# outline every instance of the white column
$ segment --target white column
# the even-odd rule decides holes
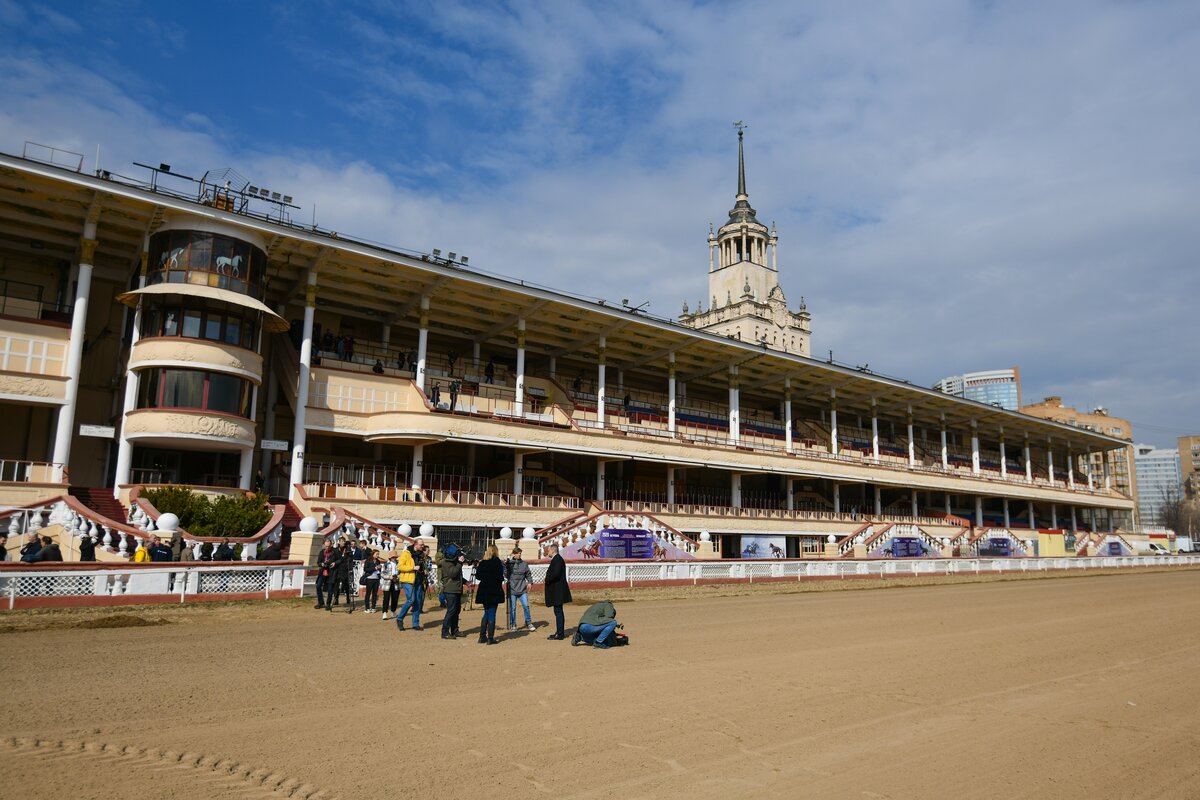
[[[1089,491],[1094,489],[1094,476],[1093,478],[1094,468],[1091,448],[1088,448],[1087,453],[1087,482]]]
[[[519,418],[523,416],[524,410],[523,406],[525,385],[525,319],[518,319],[516,379],[515,400],[515,412]]]
[[[738,443],[740,436],[740,404],[738,386],[738,370],[737,366],[730,366],[729,371],[729,405],[728,416],[729,438],[731,442]]]
[[[303,482],[306,440],[306,410],[309,392],[314,318],[317,289],[317,271],[310,267],[307,277],[306,296],[298,370],[290,477],[289,496],[294,500],[297,494],[296,486]]]
[[[948,454],[947,435],[944,414],[941,418],[940,443],[941,447],[940,451],[941,455],[941,462],[943,469],[948,469]]]
[[[598,356],[598,371],[596,400],[597,406],[597,423],[599,428],[603,429],[605,426],[605,357],[606,341],[605,337],[600,337],[599,341]],[[602,496],[598,499],[603,499]]]
[[[475,341],[472,345],[472,355],[473,371],[477,374],[480,368],[481,354],[481,342]]]
[[[597,463],[596,498],[599,502],[605,500],[605,471],[606,462],[599,459]]]
[[[1036,529],[1036,524],[1034,504],[1031,500],[1027,500],[1027,506],[1028,522],[1029,522],[1031,529]]]
[[[666,472],[667,498],[666,502],[669,504],[675,504],[675,478],[676,472],[674,467],[667,467]]]
[[[1055,477],[1053,455],[1050,439],[1047,443],[1047,457],[1048,477],[1051,484],[1054,484]]]
[[[1058,529],[1057,508],[1056,504],[1052,503],[1051,506],[1051,520],[1050,529]]]
[[[839,451],[839,447],[837,421],[836,394],[836,389],[831,388],[830,393],[831,398],[830,413],[830,421],[831,453],[837,455]]]
[[[983,527],[983,518],[982,497],[976,495],[975,500],[975,521],[977,527]]]
[[[389,367],[394,361],[389,358],[386,352],[390,345],[391,324],[384,322],[381,326],[381,346],[384,352],[382,359]]]
[[[743,227],[741,241],[741,254],[740,258],[742,261],[746,261],[750,260],[748,255],[747,246],[747,231],[745,227]]]
[[[1027,436],[1024,443],[1024,457],[1026,477],[1026,482],[1033,483],[1033,476],[1031,454],[1031,450]]]
[[[1009,499],[1004,497],[1003,502],[1003,509],[1004,525],[1006,529],[1011,527],[1011,520],[1010,516]]]
[[[121,431],[119,439],[113,490],[113,496],[118,498],[120,491],[119,486],[130,483],[132,455],[132,443],[125,435],[125,418],[135,408],[140,378],[139,373],[127,368],[123,404]],[[130,354],[140,338],[143,301],[139,298],[133,315]],[[146,282],[148,254],[148,237],[146,237],[141,255],[141,269],[137,285],[138,289],[144,288]]]
[[[1001,428],[999,436],[1000,465],[1001,479],[1003,480],[1007,480],[1007,454],[1003,429]]]
[[[253,476],[253,456],[254,452],[253,447],[248,447],[243,450],[240,455],[239,470],[239,488],[243,490],[248,490],[251,488]]]
[[[731,473],[731,505],[735,508],[742,508],[741,483],[741,473]]]
[[[785,423],[785,448],[788,453],[793,452],[794,443],[793,438],[793,414],[792,399],[790,379],[786,379],[785,384],[784,419]]]
[[[972,420],[971,425],[972,469],[972,473],[977,476],[980,472],[980,456],[978,430],[977,421]]]
[[[677,403],[676,394],[676,378],[675,355],[672,351],[668,356],[668,431],[674,435],[676,428]]]
[[[521,495],[523,492],[523,462],[524,454],[517,450],[514,454],[513,481],[513,495]]]
[[[417,370],[416,383],[417,387],[423,391],[425,386],[428,344],[429,298],[423,295],[420,299],[420,310],[418,340]]]
[[[1111,478],[1109,466],[1109,461],[1107,457],[1105,457],[1102,462],[1103,466],[1104,482],[1104,487],[1107,492],[1111,489]],[[1132,467],[1130,467],[1131,472],[1130,473],[1132,476]],[[1129,459],[1126,457],[1127,463]]]
[[[917,490],[915,488],[911,490],[911,509],[912,511],[911,516],[915,518],[919,516],[919,506]]]
[[[90,220],[85,223],[83,237],[80,244],[81,252],[77,273],[76,288],[64,374],[67,378],[65,389],[65,403],[60,407],[57,418],[52,461],[66,468],[70,459],[76,406],[79,387],[83,345],[86,337],[86,323],[96,241],[96,223]]]
[[[794,479],[789,477],[786,481],[786,509],[790,512],[795,510],[794,497]]]
[[[1067,455],[1068,483],[1071,490],[1074,490],[1075,486],[1074,455],[1068,446]]]
[[[877,484],[874,488],[874,512],[875,516],[880,516],[882,513],[882,504],[881,489]]]
[[[1072,505],[1070,509],[1071,529],[1073,534],[1076,534],[1078,531],[1076,509],[1076,507]]]
[[[913,424],[912,407],[908,406],[907,427],[908,449],[908,461],[910,468],[915,467],[916,463],[915,451],[914,428]]]
[[[952,514],[952,506],[949,492],[944,492],[944,510],[947,515]]]
[[[551,380],[557,380],[556,361],[556,357],[551,356],[549,359],[549,376]]]
[[[840,491],[840,485],[836,481],[833,485],[833,498],[834,514],[841,514]]]
[[[421,491],[423,483],[423,456],[424,444],[414,444],[413,449],[410,479],[410,488],[416,491]]]
[[[876,400],[872,397],[872,414],[871,418],[872,440],[872,456],[874,461],[878,462],[880,457],[879,442],[878,421],[876,407]]]

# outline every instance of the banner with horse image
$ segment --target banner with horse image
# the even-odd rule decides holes
[[[636,560],[687,560],[696,557],[647,529],[628,529],[604,528],[598,532],[561,548],[561,555],[568,560],[611,559]]]
[[[757,559],[772,558],[781,559],[786,557],[787,547],[787,537],[780,535],[748,535],[744,534],[740,536],[741,558],[746,559]]]

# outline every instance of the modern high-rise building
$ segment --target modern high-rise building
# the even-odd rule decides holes
[[[1200,435],[1178,437],[1178,448],[1182,485],[1186,498],[1193,499],[1200,497]]]
[[[1155,448],[1151,445],[1135,445],[1135,459],[1138,490],[1138,508],[1140,521],[1143,526],[1156,526],[1161,524],[1160,513],[1166,503],[1179,497],[1181,493],[1180,464],[1180,451],[1176,449]]]
[[[935,383],[933,388],[945,393],[1009,410],[1019,410],[1021,406],[1019,368],[1015,368],[967,373],[962,375],[946,377]]]

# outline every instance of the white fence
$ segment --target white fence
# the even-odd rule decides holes
[[[857,560],[702,561],[593,563],[567,562],[568,581],[575,583],[602,583],[633,586],[640,582],[754,581],[764,579],[846,578],[969,575],[984,573],[1034,573],[1064,570],[1086,570],[1143,567],[1200,566],[1200,555],[1170,556],[1059,557],[1043,558],[988,558]],[[531,564],[535,583],[543,582],[548,564]]]
[[[0,570],[0,596],[6,600],[9,610],[16,606],[19,598],[79,598],[79,605],[91,605],[85,598],[149,596],[177,596],[179,603],[236,594],[261,594],[268,600],[273,593],[302,591],[305,570],[302,565],[275,565],[230,562],[219,566],[129,567],[60,570],[33,568],[16,568]],[[48,603],[30,602],[21,605],[73,605],[73,603]]]

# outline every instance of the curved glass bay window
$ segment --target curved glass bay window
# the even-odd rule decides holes
[[[207,410],[249,418],[252,387],[251,381],[231,375],[197,370],[153,368],[141,371],[137,408]]]
[[[144,299],[140,334],[143,338],[154,337],[179,337],[220,342],[252,350],[256,348],[261,314],[257,311],[223,304],[193,297],[172,295]]]
[[[168,230],[156,233],[150,237],[148,284],[179,283],[209,286],[226,289],[261,299],[267,260],[265,252],[249,243],[229,236],[204,231],[188,230]]]

